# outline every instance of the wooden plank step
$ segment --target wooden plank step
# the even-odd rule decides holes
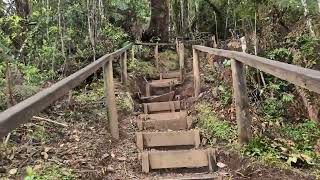
[[[175,93],[176,92],[172,91],[171,92],[157,96],[151,96],[141,97],[140,99],[144,102],[152,103],[155,102],[163,102],[172,101],[174,97]]]
[[[180,79],[180,75],[181,75],[180,71],[175,71],[177,72],[168,72],[160,73],[160,79],[171,79],[176,78]]]
[[[137,121],[137,125],[139,130],[149,129],[162,130],[186,130],[190,128],[192,124],[192,119],[188,118],[187,117],[187,112],[185,111],[181,111],[179,112],[164,113],[152,114],[146,114],[140,115],[140,117]]]
[[[176,85],[181,84],[181,80],[180,82],[178,78],[172,78],[170,79],[154,80],[153,80],[147,84],[151,85],[150,86],[150,87],[155,88],[163,88],[172,86]]]
[[[145,148],[156,147],[177,146],[181,146],[194,145],[196,149],[197,148],[199,147],[200,143],[200,134],[199,130],[192,130],[188,131],[182,131],[162,132],[137,132],[136,135],[136,142],[138,149],[142,151]]]
[[[177,110],[181,110],[181,102],[179,101],[170,101],[168,102],[164,102],[148,103],[144,103],[144,112],[145,114],[149,114],[157,112],[166,111],[170,111],[175,112]]]
[[[159,180],[210,180],[219,179],[219,177],[215,175],[211,174],[194,174],[192,175],[187,175],[172,177],[167,177],[159,178]]]
[[[180,168],[193,168],[208,167],[210,172],[214,172],[212,171],[215,170],[216,162],[215,150],[210,148],[211,149],[203,150],[191,150],[169,151],[149,151],[151,152],[146,151],[141,154],[142,162],[142,171],[146,173],[153,169],[157,169]]]

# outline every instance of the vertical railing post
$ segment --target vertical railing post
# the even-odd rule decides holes
[[[231,61],[232,74],[233,82],[233,94],[235,102],[236,112],[236,116],[238,127],[238,135],[240,144],[244,144],[248,143],[251,137],[251,118],[249,112],[249,103],[247,91],[246,86],[245,69],[244,64],[240,62],[233,59]]]
[[[179,59],[180,71],[180,75],[181,81],[184,81],[185,71],[185,65],[184,58],[185,60],[184,49],[184,44],[183,42],[179,42],[178,45]]]
[[[200,93],[200,79],[199,62],[199,54],[197,50],[193,48],[193,68],[194,84],[194,93],[195,97],[198,97]]]
[[[121,56],[121,82],[125,85],[127,85],[128,78],[127,69],[127,51],[125,51]]]
[[[155,58],[155,62],[157,70],[159,70],[159,47],[158,42],[155,47],[155,56],[154,54]]]
[[[103,70],[104,78],[104,86],[105,100],[107,107],[108,116],[109,124],[110,131],[113,138],[118,139],[119,139],[119,133],[118,120],[118,116],[116,107],[115,96],[114,88],[113,75],[113,68],[112,66],[113,56],[110,56],[109,60],[105,63]]]
[[[130,56],[131,60],[134,60],[135,56],[135,46],[133,45],[131,49],[131,54],[130,52],[131,56],[131,58]]]

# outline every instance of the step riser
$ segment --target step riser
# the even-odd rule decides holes
[[[180,119],[162,120],[148,120],[144,121],[141,119],[137,120],[137,124],[139,131],[151,129],[158,130],[172,130],[176,131],[183,130],[189,130],[192,124],[192,120],[190,119],[184,118],[186,119]]]
[[[143,104],[144,106],[144,112],[145,114],[149,114],[164,111],[170,111],[175,112],[173,111],[181,110],[181,102],[179,101],[172,101],[168,102],[164,102],[152,103],[147,103]]]
[[[143,152],[142,155],[142,168],[143,172],[147,173],[152,169],[157,169],[178,168],[191,168],[208,167],[210,172],[213,172],[215,169],[214,165],[216,164],[215,152],[212,148],[208,150],[197,150],[175,151],[165,151]]]
[[[196,148],[198,148],[200,144],[200,134],[198,130],[191,130],[193,131],[172,132],[144,132],[136,133],[136,138],[137,146],[141,151],[145,148],[155,147],[184,146],[192,145]]]

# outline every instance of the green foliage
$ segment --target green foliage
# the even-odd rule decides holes
[[[24,178],[24,180],[45,180],[52,179],[67,180],[71,180],[76,179],[76,177],[74,173],[71,169],[63,168],[57,165],[50,165],[52,166],[47,166],[43,168],[38,171],[34,171],[31,167],[27,167],[26,171],[26,175]]]
[[[261,107],[258,112],[259,112],[259,114],[263,116],[265,120],[272,121],[276,121],[280,119],[284,118],[287,112],[285,111],[286,107],[292,103],[294,99],[294,96],[290,93],[285,91],[289,91],[288,84],[289,83],[278,79],[274,79],[274,82],[270,81],[271,79],[268,82],[267,86],[263,93],[263,98],[261,101]]]
[[[29,128],[26,136],[27,138],[28,139],[32,141],[39,142],[47,142],[49,138],[49,134],[48,133],[43,125],[34,125],[33,127]]]
[[[304,35],[300,37],[299,37],[296,42],[297,46],[297,51],[295,54],[294,59],[294,63],[302,66],[308,68],[313,68],[314,65],[320,64],[320,61],[318,57],[319,56],[320,42],[318,39],[310,37],[309,35]]]
[[[134,109],[134,102],[129,93],[119,93],[116,98],[116,102],[117,108],[128,113],[133,113]]]
[[[228,85],[221,85],[218,87],[219,93],[219,100],[222,104],[226,106],[226,105],[230,105],[232,102],[232,88],[227,86]]]
[[[217,116],[213,111],[211,104],[203,102],[201,102],[196,105],[196,110],[198,113],[197,117],[199,121],[199,125],[203,127],[209,131],[209,133],[213,134],[214,136],[223,140],[228,140],[230,141],[235,139],[236,135],[236,127],[233,125],[225,121],[220,120]]]
[[[320,161],[320,157],[315,153],[314,148],[316,142],[320,137],[320,131],[319,126],[315,121],[308,120],[298,124],[287,124],[280,128],[278,127],[270,127],[270,131],[278,134],[279,138],[275,138],[271,139],[265,135],[259,135],[253,138],[251,142],[242,149],[242,153],[249,156],[257,156],[267,160],[275,161],[280,160],[290,165],[295,165],[299,164],[306,165],[312,165],[319,166]]]
[[[128,66],[128,70],[132,72],[134,72],[133,73],[135,77],[144,76],[153,76],[156,72],[157,71],[154,65],[150,62],[148,62],[136,59],[131,59],[129,62]]]
[[[289,50],[285,48],[278,48],[280,49],[275,49],[268,54],[268,57],[271,59],[279,61],[288,63],[292,63],[293,57],[292,53]]]

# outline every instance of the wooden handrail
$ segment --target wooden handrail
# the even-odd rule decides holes
[[[279,78],[287,81],[301,87],[308,89],[317,93],[320,93],[320,71],[305,68],[298,66],[277,61],[272,60],[265,58],[252,55],[241,52],[231,51],[228,50],[216,49],[197,45],[192,47],[199,51],[207,53],[225,57],[239,61],[244,64],[258,69],[262,71],[275,76]]]
[[[148,43],[136,42],[135,45],[151,46],[158,46],[156,45],[161,46],[173,46],[176,44],[174,43]]]
[[[4,136],[9,132],[17,127],[21,124],[25,123],[35,115],[39,113],[46,108],[77,86],[81,84],[84,80],[97,71],[98,69],[103,67],[106,63],[110,61],[110,57],[118,56],[126,52],[134,44],[130,43],[130,44],[112,53],[107,54],[80,70],[56,83],[50,87],[41,91],[33,96],[4,111],[0,113],[0,137]]]
[[[199,52],[203,52],[229,58],[231,59],[231,64],[233,84],[233,96],[235,100],[236,113],[236,117],[238,126],[238,135],[240,144],[245,144],[249,142],[251,138],[251,117],[249,111],[249,103],[247,90],[246,85],[245,68],[244,65],[250,66],[289,82],[301,87],[308,89],[317,93],[320,93],[320,71],[305,68],[297,66],[252,55],[240,52],[211,48],[203,46],[195,45],[193,48],[193,62],[194,84],[194,91],[196,98],[200,93],[200,84],[199,61]]]

